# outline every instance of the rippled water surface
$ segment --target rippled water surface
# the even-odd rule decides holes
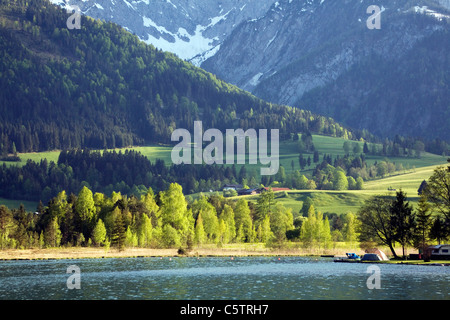
[[[273,300],[318,299],[336,300],[341,299],[399,299],[406,300],[415,299],[450,300],[450,267],[432,266],[379,265],[381,289],[368,289],[367,280],[373,274],[367,272],[368,264],[352,263],[335,263],[329,258],[283,257],[279,260],[275,257],[215,258],[156,258],[95,259],[27,261],[0,261],[0,299],[163,299],[167,300],[186,299],[218,300],[223,299],[269,299]],[[71,274],[66,274],[67,268],[73,264],[80,268],[80,289],[68,289],[67,281]]]

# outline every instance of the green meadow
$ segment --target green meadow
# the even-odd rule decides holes
[[[417,200],[417,190],[423,180],[427,180],[437,166],[446,164],[446,157],[423,152],[420,158],[400,158],[388,157],[390,162],[403,164],[404,170],[396,172],[381,179],[366,181],[364,185],[364,190],[334,191],[328,190],[292,190],[286,193],[282,192],[277,193],[277,200],[293,210],[294,216],[298,215],[306,197],[310,197],[313,201],[315,207],[322,212],[339,213],[356,212],[366,199],[377,194],[396,194],[388,189],[405,190],[410,201],[414,204]],[[313,142],[319,153],[321,162],[324,154],[335,156],[344,156],[343,143],[348,140],[333,137],[313,135]],[[280,165],[285,168],[286,173],[290,173],[294,164],[293,170],[300,170],[298,158],[299,158],[298,141],[280,141]],[[152,146],[133,147],[114,150],[123,152],[128,149],[138,151],[148,158],[153,162],[157,159],[162,159],[170,166],[172,147],[167,145],[154,145]],[[48,152],[19,154],[21,162],[0,162],[9,165],[25,165],[28,160],[39,161],[44,158],[50,161],[57,161],[60,153],[59,151],[50,151]],[[33,202],[0,199],[0,204],[4,204],[14,208],[23,203],[29,211],[35,210],[37,204]],[[385,160],[384,157],[367,155],[366,159],[368,163]],[[254,171],[259,175],[260,164],[255,165],[246,165],[248,171]],[[306,167],[302,172],[308,176],[316,164],[312,163],[310,167]],[[304,158],[309,156],[313,159],[313,154],[304,153]],[[250,201],[257,197],[248,196]],[[362,150],[363,142],[358,142]],[[241,165],[237,165],[238,170]]]
[[[33,201],[15,200],[0,198],[0,205],[4,205],[9,208],[19,208],[21,204],[24,206],[27,212],[35,212],[37,207],[38,203]]]
[[[323,213],[329,213],[344,214],[349,212],[356,213],[366,200],[375,195],[388,195],[394,197],[397,191],[402,190],[406,193],[408,200],[414,208],[417,204],[418,198],[418,189],[422,181],[427,179],[432,175],[434,170],[441,165],[446,165],[443,161],[441,164],[418,168],[406,173],[399,173],[383,178],[364,182],[364,190],[347,190],[343,191],[327,190],[299,190],[281,191],[275,192],[277,201],[281,203],[286,207],[291,208],[294,217],[298,216],[305,200],[308,197],[312,199],[315,209]],[[247,200],[256,202],[258,196],[246,196]]]
[[[124,152],[127,150],[134,150],[139,152],[145,156],[151,161],[153,162],[157,159],[161,159],[170,165],[171,161],[171,151],[172,147],[165,145],[154,145],[156,146],[151,146],[133,147],[117,149],[110,149],[107,151],[112,151],[112,150]],[[26,164],[28,160],[39,162],[44,159],[50,162],[52,161],[57,162],[60,154],[59,149],[54,151],[43,152],[35,153],[19,153],[18,155],[22,161],[18,162],[0,161],[0,165],[6,164],[7,165],[17,165],[22,166]]]
[[[21,160],[20,162],[0,161],[0,165],[6,164],[8,166],[14,165],[23,166],[27,163],[28,160],[31,160],[35,162],[39,162],[44,159],[48,159],[46,160],[50,162],[52,161],[57,162],[59,157],[60,151],[56,150],[54,151],[43,152],[23,153],[19,153],[18,156],[19,156]]]
[[[423,152],[420,158],[394,157],[388,157],[389,161],[395,163],[401,163],[406,171],[438,164],[445,164],[447,158],[442,156]],[[324,154],[331,155],[334,159],[337,155],[344,156],[343,144],[346,140],[342,138],[331,137],[327,136],[313,135],[313,142],[316,149],[319,153],[321,162]],[[298,141],[287,140],[289,141],[280,141],[280,147],[279,151],[280,157],[280,165],[285,168],[286,173],[291,173],[293,164],[293,170],[300,170],[299,161]],[[171,156],[172,146],[168,145],[153,145],[151,146],[129,147],[130,148],[114,149],[115,151],[135,150],[147,157],[153,162],[157,159],[163,159],[169,166],[171,163]],[[28,159],[38,162],[44,158],[49,161],[57,161],[60,153],[59,150],[36,153],[22,153],[17,155],[21,158],[21,162],[10,162],[0,161],[0,166],[4,163],[7,165],[25,165]],[[387,157],[367,155],[365,160],[370,164],[379,161],[383,161]],[[247,165],[248,169],[258,172],[261,165],[259,163],[255,165]],[[303,170],[306,174],[316,166],[313,162],[308,168],[308,166]],[[310,157],[313,158],[313,154],[304,152],[303,155],[306,158]],[[364,142],[358,142],[362,149]],[[270,145],[268,148],[270,154]],[[226,154],[224,149],[224,158]],[[241,166],[237,165],[238,169]]]

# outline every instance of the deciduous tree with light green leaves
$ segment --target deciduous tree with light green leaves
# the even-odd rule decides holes
[[[252,220],[250,214],[250,209],[248,203],[245,199],[239,199],[236,204],[235,211],[234,209],[235,217],[235,223],[237,231],[237,238],[236,236],[238,242],[242,241],[245,242],[252,242],[254,237],[253,236],[253,225]]]
[[[321,229],[321,241],[324,247],[325,248],[329,248],[331,244],[332,238],[329,220],[326,216],[324,220],[323,218]]]
[[[344,172],[340,169],[336,169],[334,174],[333,185],[333,189],[336,190],[347,190],[348,188],[348,181],[346,176]]]
[[[65,191],[63,190],[54,198],[49,202],[48,209],[51,217],[57,217],[58,221],[62,221],[64,219],[67,209],[67,196]]]
[[[157,217],[159,217],[159,208],[155,200],[154,195],[152,188],[149,188],[146,194],[141,197],[141,201],[144,205],[147,210],[148,210],[149,214],[153,214],[152,213]]]
[[[130,226],[128,226],[125,235],[125,246],[128,247],[137,247],[138,245],[138,240],[136,232],[134,232],[133,228]]]
[[[88,187],[84,186],[79,193],[75,205],[75,210],[80,220],[83,234],[85,234],[85,237],[90,235],[92,229],[92,223],[95,219],[95,215],[96,211],[92,192]]]
[[[317,238],[316,227],[316,223],[317,219],[314,206],[312,205],[308,208],[308,212],[307,219],[302,223],[300,237],[301,240],[306,247],[308,247],[312,246],[314,242]]]
[[[342,234],[345,242],[346,241],[351,243],[357,241],[357,235],[356,230],[358,221],[353,213],[350,212],[343,215],[343,219],[344,225],[342,229]]]
[[[176,183],[172,183],[167,190],[160,193],[160,200],[161,204],[160,208],[163,231],[163,236],[165,230],[171,233],[171,240],[165,243],[173,242],[175,243],[180,241],[183,245],[187,243],[188,238],[194,239],[194,219],[191,211],[187,209],[187,203],[184,195],[182,191],[182,187]],[[173,236],[173,230],[177,232],[179,236]],[[170,225],[170,228],[166,227]]]
[[[194,216],[201,214],[202,222],[207,241],[214,243],[219,240],[219,222],[215,208],[212,204],[207,201],[206,197],[202,197],[195,201],[192,207]]]
[[[424,191],[424,192],[427,197],[429,202],[433,204],[433,208],[444,216],[449,223],[450,221],[450,169],[443,166],[440,166],[434,170],[434,172],[427,182],[427,186]]]
[[[138,244],[141,247],[148,247],[151,245],[152,239],[153,229],[151,219],[144,213],[141,218],[140,224],[138,228],[138,232],[137,236]]]
[[[206,234],[204,230],[203,221],[201,212],[200,212],[197,217],[196,223],[195,226],[195,234],[194,241],[197,245],[201,245],[205,243],[207,239],[206,236]]]
[[[269,214],[270,220],[270,229],[274,237],[274,241],[280,244],[286,240],[286,231],[294,229],[293,222],[293,217],[291,209],[286,208],[281,203],[277,203],[274,208],[272,213]]]
[[[221,213],[219,219],[223,221],[225,225],[222,236],[222,242],[225,243],[229,243],[233,241],[235,239],[236,235],[235,217],[234,212],[232,207],[227,204],[225,204]]]
[[[327,216],[324,220],[322,212],[316,212],[314,206],[310,206],[307,219],[303,223],[300,232],[300,238],[303,243],[305,247],[319,246],[329,247],[331,240],[331,235],[330,226]]]
[[[2,205],[0,207],[0,249],[8,248],[10,245],[13,239],[9,237],[12,232],[13,231],[15,226],[14,225],[13,216],[11,212],[6,206]]]
[[[180,247],[182,244],[182,240],[179,232],[173,227],[169,224],[167,224],[163,226],[162,231],[162,246],[167,248]]]
[[[393,202],[389,197],[381,196],[374,196],[365,202],[363,206],[359,209],[357,218],[360,222],[358,231],[359,235],[359,241],[364,242],[374,242],[388,246],[392,254],[396,258],[398,258],[397,254],[394,248],[395,238],[395,230],[391,224],[391,214],[390,210]]]
[[[99,219],[92,233],[92,237],[91,237],[94,244],[98,246],[104,244],[104,243],[106,239],[106,228],[102,220],[100,219]]]

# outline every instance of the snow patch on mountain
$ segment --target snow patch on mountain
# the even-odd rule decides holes
[[[202,62],[216,54],[219,50],[223,42],[241,22],[262,17],[276,0],[198,0],[194,1],[180,0],[141,0],[137,1],[127,0],[49,0],[53,3],[62,7],[73,6],[78,6],[83,14],[96,18],[117,23],[136,35],[143,41],[165,51],[173,52],[181,58],[200,66]]]
[[[158,37],[148,33],[148,38],[143,40],[147,43],[151,44],[163,50],[177,53],[180,58],[193,61],[195,64],[200,65],[202,61],[210,57],[218,51],[221,45],[215,45],[219,41],[219,37],[215,37],[211,38],[204,35],[205,31],[213,27],[222,21],[226,20],[233,9],[222,15],[209,18],[210,23],[207,25],[197,25],[194,32],[190,33],[183,27],[178,28],[177,33],[173,33],[161,26],[159,26],[149,18],[145,16],[143,18],[143,25],[146,27],[154,27],[159,33]],[[175,8],[177,7],[169,1]],[[203,60],[199,58],[203,56]]]
[[[167,30],[166,28],[159,26],[149,18],[144,16],[143,19],[143,25],[146,27],[153,27],[158,31],[159,35],[155,36],[149,33],[147,39],[142,39],[147,43],[152,45],[165,51],[174,52],[182,59],[188,60],[200,54],[211,50],[214,46],[214,41],[219,39],[217,37],[212,39],[203,36],[203,33],[208,27],[197,25],[193,34],[190,34],[185,28],[179,27],[177,33],[173,33]]]

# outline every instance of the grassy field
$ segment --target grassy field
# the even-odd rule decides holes
[[[107,249],[98,247],[73,247],[49,248],[41,249],[37,248],[29,249],[10,249],[0,250],[0,260],[32,260],[55,259],[84,259],[107,258],[124,258],[153,257],[165,258],[176,257],[220,257],[238,259],[239,257],[254,256],[269,256],[281,258],[291,256],[313,256],[318,257],[322,255],[340,257],[345,257],[345,252],[352,252],[362,256],[365,254],[364,250],[360,248],[359,243],[338,242],[334,242],[327,248],[322,247],[306,248],[299,242],[288,242],[281,248],[276,249],[267,247],[264,243],[236,243],[224,244],[219,247],[214,244],[206,244],[194,247],[183,254],[179,254],[177,249],[128,248],[121,251],[115,248],[111,248]],[[424,264],[422,260],[410,260],[406,261],[396,260],[391,260],[383,263],[399,263]],[[388,247],[382,246],[377,247],[391,258],[392,254]],[[449,261],[433,261],[425,264],[441,263],[449,264]],[[408,248],[407,253],[416,252],[415,248]],[[401,248],[396,248],[397,254],[401,254]]]
[[[0,165],[6,164],[8,166],[15,165],[22,166],[26,164],[28,160],[31,160],[35,162],[39,162],[44,159],[47,159],[49,163],[50,162],[52,161],[57,162],[60,153],[59,149],[54,151],[42,152],[36,153],[38,152],[30,153],[19,153],[18,156],[19,156],[21,160],[20,162],[0,161]]]
[[[434,170],[441,165],[445,165],[443,163],[439,165],[434,165],[430,166],[417,168],[411,171],[411,172],[395,174],[381,179],[372,180],[365,183],[365,190],[369,190],[384,191],[389,188],[393,188],[398,190],[402,189],[406,192],[411,196],[417,196],[417,190],[423,180],[427,180],[433,173]]]
[[[366,182],[364,190],[347,190],[343,191],[325,190],[293,190],[286,192],[276,192],[276,200],[292,210],[294,217],[298,215],[307,196],[312,199],[314,207],[319,211],[323,213],[333,213],[342,214],[350,212],[356,213],[363,204],[365,200],[375,195],[388,195],[395,196],[396,191],[388,191],[389,187],[397,190],[401,189],[406,192],[408,199],[413,206],[417,206],[418,196],[417,191],[422,181],[428,179],[439,165],[435,165],[427,167],[419,168],[409,173],[396,175]],[[258,196],[245,196],[248,201],[256,201]]]
[[[133,147],[128,148],[114,149],[109,149],[109,151],[114,150],[118,152],[120,151],[125,152],[125,150],[134,150],[139,152],[146,156],[149,160],[153,162],[157,159],[161,159],[170,165],[171,161],[171,147],[162,145],[157,145],[153,146]],[[18,162],[0,161],[0,165],[6,164],[8,166],[13,165],[17,165],[21,166],[25,165],[28,160],[39,162],[43,159],[47,159],[49,163],[50,161],[57,162],[60,154],[59,150],[44,152],[34,153],[19,153],[18,155],[22,161]]]
[[[281,256],[331,255],[343,256],[347,252],[354,252],[360,254],[365,253],[356,245],[358,243],[350,244],[343,242],[334,243],[332,247],[328,248],[303,248],[300,243],[293,242],[286,244],[284,248],[275,249],[266,247],[264,243],[239,243],[225,244],[220,247],[214,244],[208,244],[193,248],[182,256],[203,257],[209,256],[224,257],[265,256]],[[160,249],[138,248],[126,248],[120,251],[115,248],[108,248],[110,249],[91,247],[75,247],[63,248],[29,249],[12,249],[0,250],[0,260],[21,259],[33,260],[38,259],[75,259],[94,258],[137,257],[172,257],[179,256],[177,249]]]
[[[324,154],[331,155],[334,159],[337,155],[344,156],[343,143],[348,140],[326,136],[313,135],[313,141],[316,149],[319,153],[321,162]],[[425,167],[439,164],[443,164],[447,161],[445,157],[424,152],[420,158],[389,157],[389,161],[402,164],[405,170],[409,171],[415,168]],[[292,161],[294,164],[294,170],[300,170],[299,161],[298,141],[288,141],[280,141],[280,163],[285,169],[287,174],[292,171]],[[117,151],[134,150],[141,153],[153,162],[157,159],[163,159],[169,166],[171,163],[171,155],[172,147],[168,145],[154,145],[150,146],[146,146],[115,149]],[[52,161],[57,162],[60,152],[59,150],[36,153],[21,153],[17,155],[21,158],[21,162],[10,162],[0,161],[0,166],[4,163],[7,165],[25,165],[28,159],[38,162],[42,159],[46,158],[49,162]],[[369,164],[379,161],[385,160],[385,157],[368,155],[367,154],[366,159]],[[260,164],[255,165],[247,165],[248,170],[254,170],[259,173]],[[313,162],[310,167],[306,167],[303,171],[307,173],[316,166]],[[309,157],[313,158],[313,154],[304,153],[305,158]],[[363,142],[358,142],[362,150]]]
[[[446,157],[425,152],[423,152],[420,158],[410,157],[412,158],[402,157],[388,157],[389,161],[396,164],[402,164],[404,169],[403,173],[412,171],[417,168],[426,167],[439,164],[446,164]],[[319,153],[320,161],[322,161],[324,154],[331,155],[333,159],[338,155],[342,157],[345,155],[343,145],[346,140],[345,139],[326,136],[313,135],[313,142],[316,149]],[[284,167],[287,174],[292,172],[292,169],[300,171],[298,141],[280,141],[280,166]],[[366,162],[370,165],[377,162],[386,160],[387,157],[370,155],[366,155]],[[309,176],[316,165],[312,162],[310,166],[306,166],[302,173]],[[247,167],[247,170],[254,170],[259,173],[260,164]],[[310,157],[313,161],[313,153],[303,153],[304,159]],[[359,141],[362,151],[364,143]],[[291,166],[293,162],[294,167]]]
[[[356,213],[365,200],[371,196],[377,194],[376,192],[353,191],[342,191],[320,190],[292,190],[288,192],[275,192],[276,196],[276,201],[291,209],[294,216],[295,217],[299,216],[304,202],[307,197],[311,198],[313,201],[313,205],[317,211],[324,213],[333,213],[342,214],[350,212]],[[246,200],[256,202],[258,195],[254,196],[245,196]]]
[[[393,174],[384,178],[365,182],[364,190],[358,191],[323,191],[319,190],[311,191],[289,191],[287,198],[282,192],[278,196],[278,200],[286,206],[292,209],[294,214],[298,213],[306,197],[312,198],[316,208],[322,212],[332,212],[337,213],[356,212],[366,199],[375,194],[388,194],[388,188],[404,190],[414,205],[417,200],[417,190],[423,180],[427,180],[437,166],[446,164],[446,158],[441,156],[423,152],[421,158],[389,158],[389,161],[402,164],[405,170]],[[323,154],[329,154],[333,156],[344,155],[343,145],[346,140],[332,137],[313,135],[313,141],[322,161]],[[298,143],[294,141],[281,141],[280,146],[280,164],[285,167],[286,173],[290,173],[292,169],[291,163],[294,162],[294,170],[299,170],[298,151]],[[171,153],[172,147],[164,145],[156,145],[152,146],[134,147],[128,149],[139,151],[153,162],[157,159],[163,159],[169,166],[171,162]],[[51,151],[50,152],[19,154],[22,162],[6,162],[7,165],[24,165],[28,159],[39,161],[44,158],[50,161],[57,161],[60,151]],[[0,198],[0,203],[16,209],[22,202],[29,211],[35,210],[37,203],[25,201],[6,200]],[[384,160],[384,157],[367,155],[366,159],[368,163]],[[247,164],[247,171],[254,171],[259,175],[260,164],[251,166]],[[313,164],[301,172],[308,176],[315,164]],[[304,157],[313,156],[305,153]],[[363,142],[358,142],[362,148]],[[115,149],[123,151],[127,149]],[[241,166],[237,165],[238,171]]]
[[[21,200],[12,200],[1,198],[0,199],[0,205],[4,205],[9,208],[12,209],[19,208],[19,207],[22,203],[27,211],[28,212],[35,212],[38,204],[38,202]]]
[[[128,150],[132,150],[140,152],[141,154],[145,156],[153,163],[157,160],[155,159],[160,159],[164,160],[166,164],[170,165],[172,163],[171,158],[171,153],[172,147],[165,145],[154,145],[156,146],[151,146],[133,147],[121,149],[114,149],[118,152],[121,151],[123,152],[128,149]]]

